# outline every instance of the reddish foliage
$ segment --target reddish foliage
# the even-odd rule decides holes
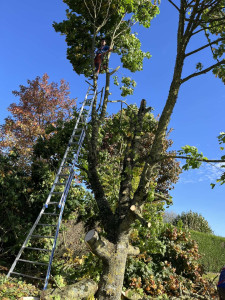
[[[13,103],[8,108],[12,115],[5,119],[5,124],[1,125],[0,142],[0,150],[6,152],[10,151],[14,147],[21,156],[27,159],[31,152],[31,148],[39,136],[46,136],[45,131],[46,127],[50,125],[55,126],[58,120],[66,120],[71,118],[76,100],[69,97],[69,85],[62,79],[59,86],[56,82],[48,83],[49,77],[46,73],[41,77],[43,78],[37,77],[33,80],[27,80],[28,86],[20,85],[20,90],[11,92],[16,96],[19,97],[19,104]]]

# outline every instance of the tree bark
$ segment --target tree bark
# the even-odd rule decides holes
[[[139,249],[137,249],[129,245],[128,235],[123,234],[119,236],[119,239],[116,245],[112,244],[102,237],[100,238],[95,230],[92,230],[86,234],[85,240],[91,248],[92,252],[102,259],[103,263],[103,271],[97,294],[97,300],[120,300],[122,291],[125,269],[127,257],[129,255],[136,255],[139,253]]]
[[[60,288],[52,289],[48,289],[44,291],[41,292],[40,299],[43,300],[47,300],[56,299],[53,297],[60,297],[60,299],[68,299],[73,300],[81,299],[79,300],[86,299],[91,296],[94,296],[98,288],[97,283],[90,279],[84,279],[72,285],[67,286]]]

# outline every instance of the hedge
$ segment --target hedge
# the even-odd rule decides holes
[[[206,271],[209,272],[220,272],[221,268],[225,265],[225,238],[211,234],[204,233],[191,230],[190,232],[191,234],[192,239],[196,241],[198,245],[199,249],[199,255],[200,253],[201,257],[199,260],[200,263],[204,265]]]

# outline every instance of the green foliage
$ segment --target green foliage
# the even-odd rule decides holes
[[[133,95],[134,89],[136,86],[136,82],[129,77],[122,77],[121,82],[121,83],[120,90],[122,91],[121,94],[122,97],[126,97],[128,95]],[[114,84],[117,86],[119,86],[120,84],[118,80],[118,76],[116,76],[112,77],[114,78]]]
[[[224,10],[224,6],[225,2],[220,0],[216,5],[211,7],[206,5],[201,15],[202,25],[201,26],[205,33],[208,43],[211,47],[212,55],[217,64],[220,60],[223,63],[213,68],[213,74],[221,79],[225,84],[225,65],[224,67],[225,59],[223,58],[225,51],[225,23],[223,22],[225,15]],[[203,65],[199,63],[195,66],[200,72],[203,68]]]
[[[203,265],[205,270],[209,272],[219,272],[224,265],[225,257],[225,238],[217,236],[210,234],[200,232],[191,230],[191,237],[197,242],[199,250],[199,254],[201,255],[199,262]]]
[[[115,46],[115,52],[120,56],[123,66],[134,72],[138,70],[142,70],[143,62],[144,57],[150,58],[150,54],[144,52],[140,49],[141,43],[135,34],[131,34],[131,27],[138,22],[140,26],[149,27],[151,21],[159,12],[158,6],[152,4],[151,1],[143,0],[125,0],[121,1],[115,0],[103,2],[99,1],[94,2],[89,0],[85,1],[81,0],[77,1],[65,0],[64,2],[68,5],[67,14],[67,19],[59,23],[54,22],[53,26],[56,31],[66,36],[66,41],[68,46],[67,53],[67,57],[73,66],[75,72],[89,76],[92,71],[94,48],[98,47],[101,37],[106,37],[108,45]]]
[[[223,132],[222,131],[218,137],[219,144],[221,145],[225,143],[225,133]],[[222,174],[216,181],[216,183],[220,183],[220,185],[223,185],[225,182],[225,172],[222,172]],[[224,168],[225,168],[225,164],[223,163],[224,164],[220,164],[221,172],[223,167]],[[213,188],[217,185],[215,183],[211,183],[211,187]],[[222,155],[221,158],[221,160],[225,161],[225,155]],[[221,151],[224,151],[224,147],[222,145],[220,148]]]
[[[180,290],[190,292],[194,292],[201,291],[202,296],[208,292],[213,296],[216,293],[215,288],[210,286],[207,281],[202,278],[203,270],[201,266],[198,262],[199,257],[197,243],[191,239],[190,234],[181,228],[177,228],[171,225],[165,224],[161,229],[158,235],[158,240],[164,247],[164,252],[157,251],[152,253],[151,243],[147,244],[145,251],[142,250],[141,254],[136,257],[128,258],[124,284],[126,288],[134,290],[145,297],[145,299],[151,299],[154,297],[163,295],[168,297],[169,300],[172,296],[180,297]],[[133,242],[137,243],[139,239],[142,240],[142,237],[137,236],[132,236]],[[145,237],[145,240],[152,239],[151,235]]]
[[[11,278],[7,279],[6,275],[2,274],[0,274],[0,299],[5,300],[17,300],[20,298],[25,297],[38,296],[39,292],[39,291],[35,286],[31,284],[27,284],[25,281],[21,281],[21,279],[13,278]]]
[[[203,156],[203,152],[199,153],[197,147],[193,146],[191,146],[187,145],[182,147],[181,146],[182,150],[177,151],[179,155],[184,155],[189,159],[186,159],[186,164],[182,167],[184,170],[195,169],[200,167],[202,163],[201,159],[202,160],[207,160],[207,158]]]
[[[189,229],[201,232],[208,233],[212,234],[213,232],[208,223],[206,219],[200,214],[190,211],[188,212],[183,212],[179,215],[173,220],[173,225],[177,225],[178,223],[178,222],[182,221],[182,224]]]
[[[118,113],[107,118],[101,128],[99,134],[97,153],[97,159],[98,163],[97,167],[101,182],[103,186],[105,194],[114,212],[118,204],[119,191],[122,178],[123,162],[124,158],[128,151],[132,151],[131,140],[134,136],[134,128],[138,121],[138,109],[136,105],[131,105],[127,108],[122,110]],[[154,134],[158,123],[151,112],[151,108],[149,108],[149,112],[145,115],[141,131],[136,133],[135,138],[138,144],[138,147],[134,154],[134,162],[135,166],[131,175],[131,188],[132,186],[131,196],[133,195],[138,185],[145,160],[148,154],[154,138]],[[180,170],[179,165],[175,160],[171,159],[167,161],[162,161],[160,164],[160,169],[159,174],[156,179],[156,191],[166,195],[168,194],[168,190],[172,188],[173,184],[177,181]],[[87,169],[87,145],[84,145],[83,154],[79,161],[81,168],[80,178],[89,186],[89,181],[86,172],[82,170]],[[172,141],[165,139],[163,142],[163,146],[165,151],[172,145]],[[127,168],[125,172],[130,172]]]

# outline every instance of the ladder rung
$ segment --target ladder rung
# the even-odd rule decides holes
[[[72,168],[68,165],[64,165],[63,164],[62,169],[68,169],[69,172],[69,169]]]
[[[50,194],[54,195],[58,195],[64,193],[62,192],[53,192]],[[49,204],[52,202],[48,203]],[[53,201],[52,203],[54,203]]]
[[[78,135],[75,134],[71,136],[74,138],[80,137],[80,134]]]
[[[41,280],[45,280],[45,278],[41,278],[28,275],[20,273],[15,272],[11,272],[11,274],[13,274],[25,277],[36,279]]]
[[[66,157],[66,160],[73,160],[75,158],[73,157]]]
[[[49,252],[51,252],[51,250],[39,248],[31,247],[24,247],[24,249],[35,250]]]
[[[41,226],[46,226],[55,227],[57,225],[48,224],[40,223],[36,225]]]
[[[57,202],[49,202],[48,205],[57,205],[59,203]]]
[[[53,215],[58,216],[58,214],[52,213],[43,213],[43,215]]]
[[[21,259],[17,260],[19,261],[33,264],[43,265],[47,265],[48,267],[48,263],[44,263],[33,261]]]
[[[44,238],[48,238],[53,239],[56,237],[52,236],[47,236],[35,235],[31,235],[31,237]]]
[[[76,141],[69,143],[69,146],[73,145],[78,144],[78,141]]]
[[[67,183],[56,183],[56,185],[65,185]]]

